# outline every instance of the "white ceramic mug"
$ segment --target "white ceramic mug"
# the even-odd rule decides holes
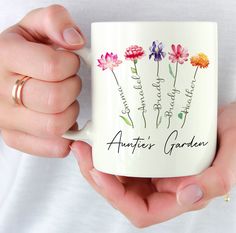
[[[78,52],[87,62],[91,62],[92,74],[92,120],[80,131],[68,131],[63,137],[75,140],[88,140],[92,142],[93,167],[103,172],[117,175],[137,177],[174,177],[198,174],[211,165],[215,155],[217,136],[217,75],[218,71],[217,56],[217,24],[213,22],[97,22],[92,24],[91,43],[91,55],[85,49]]]

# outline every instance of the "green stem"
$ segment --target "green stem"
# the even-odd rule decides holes
[[[198,65],[195,71],[193,79],[196,80],[196,77],[199,66],[198,68]],[[182,129],[185,124],[187,116],[187,112],[184,117],[184,121],[181,127]]]
[[[170,117],[168,117],[168,124],[167,128],[171,127],[170,126]]]
[[[116,76],[113,70],[111,70],[115,79],[118,86],[120,86]]]
[[[156,121],[156,128],[158,128],[159,124],[159,120],[160,110],[159,108],[158,111]]]
[[[177,78],[178,66],[178,62],[176,62],[176,68],[175,75],[174,86],[175,88]]]
[[[134,65],[137,76],[138,74],[137,67],[135,62],[134,60]]]
[[[183,128],[186,121],[187,115],[185,112],[184,117],[184,121],[181,127],[182,128]]]
[[[182,126],[181,127],[182,129],[185,124],[187,116],[186,112],[184,118],[184,120]]]
[[[194,80],[196,80],[196,75],[199,67],[197,65],[197,67],[194,74]]]
[[[127,114],[132,126],[133,129],[134,127],[134,125],[129,113],[127,113]]]
[[[143,110],[142,115],[144,122],[144,128],[146,128],[146,120],[144,115],[144,111]]]
[[[115,79],[118,86],[119,87],[121,88],[121,86],[120,86],[117,78],[113,70],[111,70]],[[134,125],[129,113],[127,113],[127,115],[131,123],[132,127],[133,129],[134,127]],[[123,93],[123,90],[122,91]]]
[[[158,111],[156,121],[156,128],[158,128],[159,124],[159,120],[160,110],[159,108]],[[157,61],[157,78],[159,78],[159,69],[160,65],[159,67],[159,61]]]
[[[159,61],[157,61],[157,76],[159,79]]]
[[[142,112],[142,116],[144,121],[144,128],[146,128],[146,120],[144,115],[144,111]],[[134,59],[134,67],[135,67],[136,74],[140,77],[137,70],[137,66],[136,66],[136,63]],[[140,82],[141,82],[141,78],[140,78]],[[143,89],[141,89],[143,91]],[[141,83],[140,83],[141,84]]]

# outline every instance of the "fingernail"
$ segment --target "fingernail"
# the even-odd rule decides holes
[[[98,172],[93,168],[93,169],[89,171],[94,181],[97,185],[97,186],[102,187],[103,185],[102,186],[102,181],[100,177],[99,176]]]
[[[81,35],[75,28],[72,27],[70,28],[65,29],[63,33],[63,37],[66,42],[71,45],[80,45],[84,43],[83,37]]]
[[[203,196],[203,192],[198,185],[192,184],[193,185],[189,185],[184,188],[177,193],[177,200],[178,204],[183,206],[187,206],[191,205],[200,200]]]

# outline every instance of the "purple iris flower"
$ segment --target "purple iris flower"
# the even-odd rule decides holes
[[[151,53],[149,55],[149,59],[153,58],[151,57],[154,56],[154,61],[161,61],[166,55],[165,51],[164,53],[163,50],[163,44],[161,41],[160,43],[157,41],[153,41],[152,45],[149,49]]]

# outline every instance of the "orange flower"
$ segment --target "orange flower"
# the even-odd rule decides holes
[[[195,56],[191,57],[190,62],[191,60],[191,64],[194,66],[197,66],[201,68],[207,68],[209,64],[209,60],[207,56],[203,53],[199,53]]]

